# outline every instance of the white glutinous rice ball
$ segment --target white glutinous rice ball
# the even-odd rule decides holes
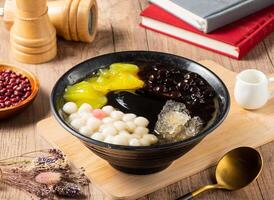
[[[151,144],[149,139],[147,138],[141,138],[140,141],[141,145],[144,146],[150,146]]]
[[[102,122],[105,124],[109,124],[114,122],[115,120],[113,118],[109,117],[106,117],[102,119]]]
[[[143,136],[144,135],[138,134],[131,134],[131,138],[141,139]]]
[[[126,123],[122,121],[115,121],[113,124],[114,126],[118,131],[125,130],[127,127]]]
[[[102,133],[105,137],[109,135],[114,135],[112,136],[117,135],[118,131],[113,127],[115,126],[109,125],[107,126],[106,126],[102,129]]]
[[[87,103],[83,103],[80,107],[78,111],[79,113],[86,112],[91,112],[92,110],[92,106]]]
[[[137,127],[134,131],[133,133],[136,134],[143,135],[148,134],[149,130],[147,128],[143,127]]]
[[[65,103],[63,107],[63,111],[68,114],[71,114],[77,112],[78,109],[76,104],[72,102],[69,102]]]
[[[129,140],[131,138],[131,134],[127,131],[125,130],[121,130],[123,131],[119,131],[118,135],[120,135],[128,138]]]
[[[124,114],[123,118],[121,119],[126,122],[134,120],[136,117],[136,115],[132,113],[127,113],[129,114]]]
[[[112,124],[101,124],[99,128],[99,131],[102,132],[103,130],[104,129]]]
[[[101,134],[103,133],[97,132],[95,133],[90,137],[93,139],[99,141],[104,141],[105,139],[105,137]]]
[[[128,145],[129,143],[129,139],[126,137],[121,135],[118,135],[114,136],[113,140],[113,144],[120,145]]]
[[[94,132],[94,130],[98,130],[99,129],[101,124],[102,124],[101,120],[98,119],[94,117],[92,117],[88,119],[87,122],[87,126],[90,127]]]
[[[113,119],[118,120],[122,119],[123,115],[124,115],[123,112],[119,111],[113,111],[110,115]]]
[[[154,135],[152,134],[147,134],[142,136],[144,137],[142,138],[149,140],[150,142],[150,144],[154,144],[158,142],[158,138]]]
[[[71,113],[73,114],[69,115],[68,120],[70,122],[75,119],[79,119],[80,117],[80,116],[77,112],[75,113]]]
[[[86,126],[82,126],[79,130],[80,133],[86,136],[91,136],[93,132],[93,131],[90,127]]]
[[[72,120],[70,124],[71,124],[72,127],[78,130],[83,126],[85,126],[86,121],[85,120],[81,118],[77,118],[77,119]]]
[[[134,123],[138,126],[147,127],[149,123],[149,122],[146,118],[142,117],[138,117],[134,119]]]
[[[136,138],[133,138],[129,140],[129,146],[141,146],[140,140]]]
[[[110,115],[115,109],[111,106],[107,105],[109,106],[105,106],[101,109],[108,115]]]
[[[134,132],[134,131],[136,128],[136,124],[133,122],[132,121],[128,121],[127,123],[126,121],[127,130],[130,132]]]
[[[92,113],[88,112],[83,112],[79,114],[81,117],[83,119],[87,121],[91,118],[93,118],[93,117]]]
[[[104,142],[107,143],[113,144],[114,136],[113,135],[109,135],[105,137]]]

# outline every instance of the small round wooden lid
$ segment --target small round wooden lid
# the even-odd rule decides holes
[[[77,17],[77,30],[78,36],[80,41],[85,42],[92,42],[94,39],[97,31],[98,19],[98,8],[96,0],[81,0],[81,1],[78,8]]]

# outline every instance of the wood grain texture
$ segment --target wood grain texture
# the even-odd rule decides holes
[[[52,62],[40,65],[27,65],[15,62],[10,53],[9,34],[4,28],[2,24],[0,26],[0,61],[20,66],[30,70],[38,76],[41,84],[41,90],[34,104],[23,113],[12,119],[0,122],[0,159],[25,152],[49,147],[45,141],[38,136],[35,126],[36,122],[50,116],[49,104],[48,100],[51,89],[58,77],[74,65],[88,58],[115,51],[126,50],[154,50],[172,53],[190,58],[197,61],[207,59],[213,60],[218,63],[227,68],[237,72],[244,69],[251,68],[256,68],[268,73],[274,72],[274,34],[271,35],[262,42],[255,48],[241,61],[234,60],[196,47],[156,33],[142,29],[137,25],[140,21],[139,12],[148,4],[147,0],[98,0],[99,14],[98,35],[93,43],[89,44],[70,42],[59,39],[58,44],[58,55]],[[274,150],[274,142],[259,148],[264,156],[265,165],[262,175],[258,180],[248,187],[242,190],[234,192],[213,191],[203,194],[196,199],[198,200],[270,200],[274,199],[274,186],[273,182],[274,172],[274,162],[273,158]],[[196,188],[210,182],[215,168],[211,168],[144,197],[139,200],[172,200],[179,196]],[[7,186],[0,186],[0,200],[26,200],[30,199],[29,195]],[[104,195],[93,186],[88,189],[88,199],[93,200],[101,200],[106,199]],[[0,6],[4,1],[0,0]]]

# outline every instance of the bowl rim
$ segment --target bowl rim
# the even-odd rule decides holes
[[[55,118],[63,128],[69,132],[74,136],[85,142],[105,148],[117,150],[138,151],[157,151],[162,149],[166,149],[172,147],[174,148],[187,145],[196,141],[199,141],[210,133],[218,127],[219,127],[221,123],[225,120],[229,112],[230,108],[231,101],[229,92],[226,86],[222,80],[211,70],[199,63],[185,57],[164,52],[150,51],[136,50],[138,51],[122,51],[110,53],[105,54],[93,57],[82,62],[78,64],[71,68],[60,77],[55,84],[52,90],[50,97],[50,106],[52,111]],[[198,134],[185,140],[171,143],[157,145],[147,146],[129,146],[119,145],[101,142],[88,137],[81,134],[79,132],[68,126],[66,122],[59,116],[58,111],[55,107],[53,101],[54,96],[54,92],[61,81],[64,77],[72,72],[76,68],[79,66],[92,61],[99,58],[106,57],[116,54],[127,54],[130,53],[146,53],[159,54],[165,56],[169,56],[177,58],[186,60],[194,63],[200,66],[211,73],[218,80],[225,92],[225,96],[224,97],[227,101],[226,108],[225,106],[224,111],[220,117],[219,121],[217,123],[213,124],[206,129],[202,131]]]
[[[6,108],[0,108],[0,113],[3,112],[5,112],[20,108],[21,107],[28,104],[29,103],[37,96],[40,86],[40,84],[38,78],[31,72],[30,71],[23,68],[8,64],[4,63],[0,63],[0,71],[2,67],[3,67],[12,71],[17,72],[25,76],[29,79],[32,79],[35,84],[36,87],[31,92],[30,96],[26,99],[18,103],[17,105],[8,107]]]

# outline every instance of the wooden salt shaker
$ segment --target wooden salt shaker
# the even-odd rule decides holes
[[[48,11],[47,7],[46,0],[16,0],[16,4],[17,6],[14,24],[11,29],[10,33],[11,49],[14,56],[18,61],[26,63],[34,63],[34,64],[46,62],[53,59],[56,55],[57,51],[56,38],[56,30],[50,22],[47,12]]]
[[[96,0],[59,0],[55,1],[49,1],[48,4],[49,11],[48,12],[49,17],[52,23],[55,27],[58,35],[68,40],[77,41],[88,42],[92,42],[94,39],[97,31],[98,17],[98,9]],[[4,8],[4,20],[5,24],[8,29],[11,27],[14,16],[15,0],[6,0]]]

